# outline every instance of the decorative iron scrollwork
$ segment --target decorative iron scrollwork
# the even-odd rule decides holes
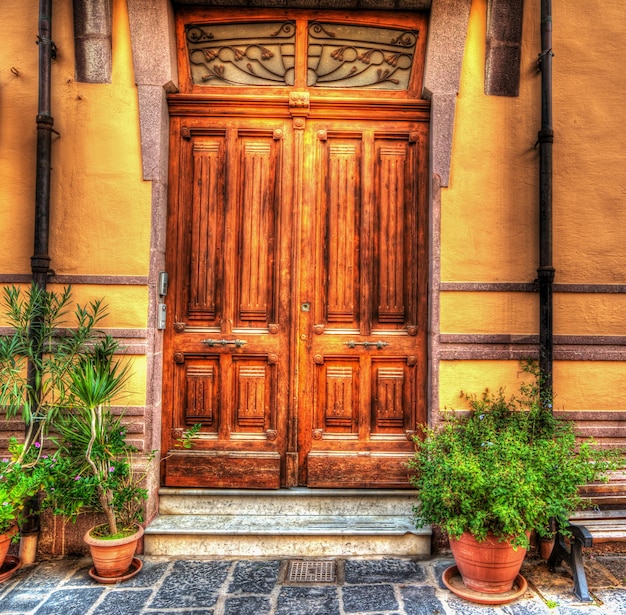
[[[185,30],[187,49],[193,83],[200,85],[233,86],[291,86],[295,85],[296,47],[296,21],[287,20],[282,22],[187,24]],[[315,21],[308,23],[307,66],[307,87],[360,88],[390,90],[407,90],[420,32],[398,28],[346,23],[325,23]],[[308,110],[308,102],[296,92],[297,98],[290,100],[290,109]]]
[[[356,24],[346,24],[311,22],[309,26],[308,55],[308,85],[319,87],[383,89],[390,90],[403,90],[408,88],[409,79],[419,32]]]
[[[186,26],[186,41],[193,83],[198,84],[226,86],[288,86],[294,84],[295,48],[295,23],[291,21],[282,22],[256,22],[252,23],[190,24]]]

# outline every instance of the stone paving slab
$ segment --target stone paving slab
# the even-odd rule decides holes
[[[549,573],[544,561],[527,558],[522,571],[530,586],[521,598],[509,604],[495,606],[474,604],[455,596],[442,584],[441,575],[453,562],[450,558],[441,557],[422,560],[407,558],[337,558],[336,582],[290,582],[287,575],[288,558],[234,560],[218,559],[181,559],[145,556],[141,573],[123,583],[103,585],[96,582],[87,574],[92,562],[84,558],[46,561],[34,566],[18,570],[14,576],[0,585],[0,612],[4,615],[201,615],[613,615],[626,614],[626,588],[623,584],[626,571],[626,557],[597,558],[586,562],[590,567],[590,589],[596,601],[591,604],[577,603],[572,593],[572,578],[567,568],[561,568],[554,574]]]

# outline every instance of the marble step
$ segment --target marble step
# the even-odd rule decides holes
[[[355,489],[342,490],[295,488],[275,490],[226,490],[162,488],[159,493],[159,509],[161,515],[190,514],[209,514],[300,515],[334,515],[338,514],[353,515],[401,515],[412,516],[412,508],[416,501],[415,492],[410,490],[377,490]]]
[[[293,489],[274,491],[189,490],[162,489],[160,503],[160,514],[147,526],[144,538],[144,552],[149,555],[255,557],[304,557],[376,555],[430,556],[430,528],[416,529],[412,521],[413,493],[404,491],[335,490]]]

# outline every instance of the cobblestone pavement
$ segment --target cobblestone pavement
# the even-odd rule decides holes
[[[288,572],[288,559],[219,560],[215,559],[194,560],[142,556],[143,568],[136,576],[121,583],[109,585],[99,584],[89,576],[90,560],[69,558],[47,561],[18,570],[15,575],[0,585],[0,614],[11,615],[163,615],[171,613],[182,615],[467,615],[626,615],[626,557],[600,557],[587,561],[589,585],[596,602],[589,604],[578,603],[572,593],[572,581],[567,568],[560,569],[554,574],[549,573],[544,561],[527,557],[522,572],[528,583],[528,589],[520,598],[508,604],[495,606],[471,603],[450,592],[441,581],[442,572],[454,562],[444,557],[421,560],[405,558],[357,558],[335,559],[336,579],[332,582],[296,582]]]

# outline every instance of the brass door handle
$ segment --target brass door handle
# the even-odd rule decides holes
[[[381,349],[389,345],[387,341],[370,342],[366,341],[362,342],[350,341],[346,341],[345,345],[350,348],[354,348],[357,346],[362,346],[366,348],[376,347],[377,349]]]
[[[223,347],[229,345],[233,345],[237,347],[241,347],[246,344],[246,341],[237,339],[233,340],[219,339],[215,339],[207,338],[209,339],[201,340],[201,344],[205,344],[211,347],[216,346],[221,346]]]

